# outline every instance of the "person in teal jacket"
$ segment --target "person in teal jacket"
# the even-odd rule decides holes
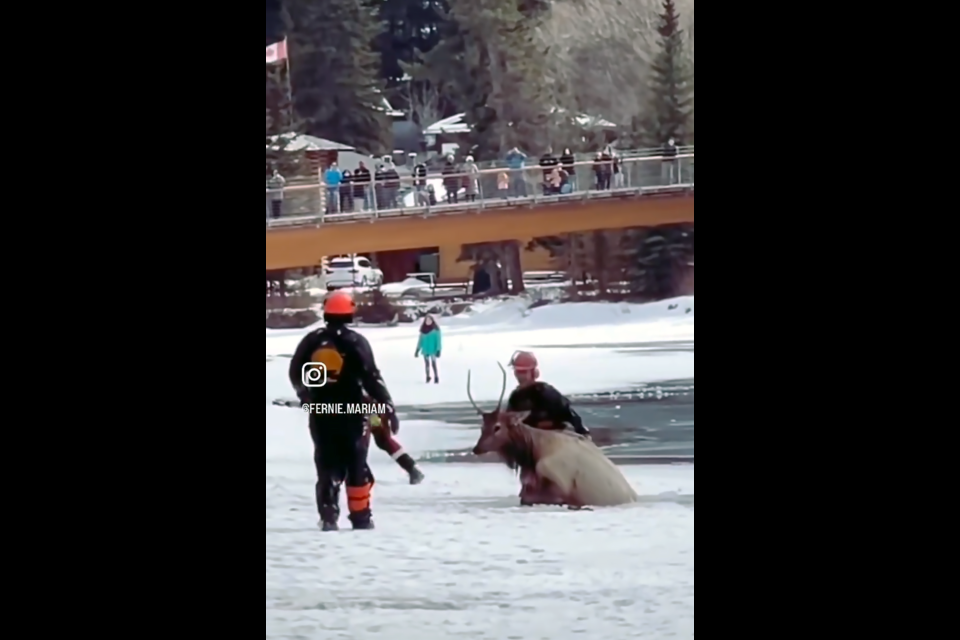
[[[428,315],[421,326],[415,358],[419,358],[422,354],[425,363],[426,379],[428,384],[432,382],[439,384],[438,361],[442,352],[442,333],[437,323],[432,316]],[[431,380],[431,367],[433,376]]]

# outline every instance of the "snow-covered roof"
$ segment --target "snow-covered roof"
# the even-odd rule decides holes
[[[424,135],[439,135],[446,134],[469,133],[472,128],[464,122],[466,115],[467,114],[463,113],[440,121],[432,125],[424,130]],[[586,115],[580,115],[574,119],[580,127],[587,128],[616,128],[617,125],[602,118]],[[554,109],[553,113],[565,113],[560,109]]]
[[[574,118],[578,125],[584,128],[616,128],[617,125],[600,117],[581,114]],[[557,108],[552,109],[552,114],[564,114],[568,113],[565,109]]]
[[[279,136],[274,136],[269,139],[270,144],[266,145],[268,151],[287,151],[291,152],[308,151],[334,151],[341,152],[355,151],[355,148],[346,145],[304,134],[284,134]],[[277,144],[282,140],[282,144]]]
[[[397,110],[393,108],[388,99],[385,96],[382,101],[382,110],[390,117],[404,117],[406,114],[402,111]]]
[[[584,128],[617,128],[617,125],[600,117],[595,117],[584,115],[580,115],[575,118],[578,125]]]
[[[424,135],[432,135],[434,136],[446,134],[469,133],[472,128],[464,122],[466,115],[464,112],[455,116],[440,121],[428,127],[423,131]]]

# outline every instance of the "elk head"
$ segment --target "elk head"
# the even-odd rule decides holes
[[[474,449],[474,455],[480,455],[497,452],[512,469],[523,465],[518,464],[520,460],[526,460],[533,452],[533,445],[523,438],[519,429],[531,412],[522,412],[518,413],[501,411],[495,414],[485,414],[483,427],[480,438]]]
[[[497,452],[502,452],[504,448],[511,440],[511,427],[520,424],[530,414],[526,413],[521,414],[502,411],[502,404],[506,393],[508,373],[501,363],[497,363],[503,374],[503,385],[501,395],[496,408],[490,412],[484,412],[478,405],[472,396],[471,385],[472,372],[468,373],[468,380],[467,393],[471,403],[482,419],[482,429],[480,438],[474,450],[474,455],[480,455]]]

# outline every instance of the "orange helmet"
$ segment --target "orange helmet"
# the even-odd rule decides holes
[[[538,369],[539,365],[538,360],[532,352],[518,351],[513,356],[510,363],[511,367],[518,371],[532,371]]]
[[[323,304],[323,311],[325,315],[344,316],[353,316],[356,311],[356,305],[353,296],[349,293],[341,291],[337,291],[328,295]]]

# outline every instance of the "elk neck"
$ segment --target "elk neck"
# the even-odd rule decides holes
[[[512,471],[535,471],[537,464],[537,456],[535,443],[526,429],[521,426],[519,427],[509,428],[509,438],[499,452],[504,462]]]

